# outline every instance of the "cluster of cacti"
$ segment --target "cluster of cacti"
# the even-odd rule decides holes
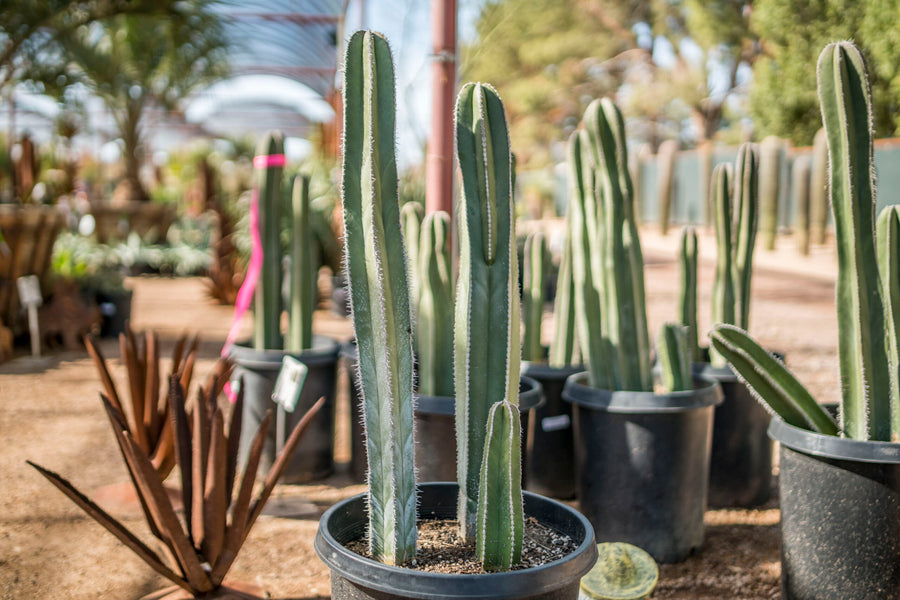
[[[450,216],[442,211],[427,214],[423,221],[419,249],[418,277],[419,285],[416,313],[417,367],[417,380],[419,394],[427,396],[454,396],[453,372],[450,366],[453,362],[453,281],[450,248]]]
[[[457,157],[463,177],[462,192],[458,207],[460,256],[455,313],[455,348],[457,463],[459,489],[458,514],[461,536],[482,541],[477,550],[487,568],[498,568],[521,552],[521,538],[511,534],[504,522],[512,518],[514,531],[521,529],[521,481],[512,463],[517,463],[519,431],[513,422],[490,428],[493,436],[514,437],[513,443],[487,437],[487,424],[492,405],[502,401],[503,408],[494,409],[494,419],[503,419],[498,414],[517,410],[520,362],[520,331],[517,262],[512,184],[512,165],[504,106],[495,91],[484,84],[467,84],[461,89],[456,106]],[[497,465],[510,479],[501,483],[492,481],[490,490],[479,491],[483,461],[487,465]],[[498,540],[490,532],[499,529],[507,531]],[[498,452],[498,456],[485,457],[485,449]],[[486,504],[479,513],[479,501]]]
[[[546,301],[546,288],[545,283],[550,264],[550,257],[545,234],[540,231],[533,231],[526,238],[524,250],[523,271],[522,315],[524,324],[522,342],[522,359],[528,361],[541,361],[544,357],[544,352],[541,340],[541,330],[543,311],[543,307]]]
[[[349,275],[353,319],[359,351],[358,367],[365,408],[365,428],[368,463],[368,540],[370,553],[375,559],[390,564],[400,564],[414,557],[417,537],[413,428],[413,337],[406,262],[401,227],[395,152],[395,102],[393,65],[388,41],[376,33],[356,31],[347,43],[344,67],[344,125],[342,187],[346,270]]]
[[[555,326],[549,349],[548,362],[550,366],[559,368],[577,364],[578,359],[578,347],[575,329],[575,293],[573,276],[571,235],[567,226],[563,250],[557,275],[556,294],[554,301],[554,310]]]
[[[794,226],[795,238],[798,252],[802,255],[809,255],[810,231],[810,190],[811,160],[809,156],[798,156],[793,162],[791,173],[792,182],[791,187],[792,202],[795,213]]]
[[[702,351],[699,344],[699,329],[697,311],[698,265],[699,258],[697,233],[693,227],[688,226],[683,229],[679,255],[679,270],[680,278],[679,293],[680,323],[686,327],[686,331],[689,353],[693,361],[698,362],[703,360]]]
[[[717,259],[713,288],[711,313],[713,322],[732,324],[744,329],[748,328],[751,296],[752,262],[756,239],[759,201],[758,182],[759,176],[757,150],[754,144],[744,144],[739,148],[734,168],[727,164],[717,165],[713,172],[712,194],[715,206],[715,222],[717,242]],[[711,359],[714,366],[725,367],[725,360],[712,348]]]
[[[657,343],[657,356],[660,366],[662,389],[667,392],[687,391],[693,389],[692,370],[692,358],[690,351],[687,327],[676,323],[666,323],[661,328]]]
[[[873,219],[875,202],[874,189],[871,99],[865,64],[857,48],[847,41],[826,46],[818,62],[818,88],[829,153],[829,193],[834,217],[838,250],[837,307],[839,338],[838,348],[842,391],[840,432],[849,438],[889,441],[899,436],[898,366],[892,349],[898,344],[894,310],[900,295],[894,274],[898,252],[892,214],[885,216],[877,240]],[[718,325],[712,335],[713,346],[727,358],[738,373],[769,407],[788,420],[791,412],[801,411],[808,415],[811,397],[798,383],[783,384],[785,369],[776,361],[768,360],[751,339],[739,331],[737,335],[727,326]],[[888,208],[888,212],[896,214],[896,208]]]
[[[284,276],[281,234],[281,223],[284,206],[282,179],[284,163],[284,139],[280,132],[274,131],[267,134],[258,144],[256,162],[256,193],[258,200],[258,229],[263,257],[262,266],[254,298],[254,346],[257,350],[282,349],[297,352],[310,348],[312,341],[312,320],[316,295],[318,260],[315,256],[316,247],[313,238],[309,202],[309,178],[300,174],[293,180],[291,210],[291,253],[289,326],[287,339],[281,334],[281,317],[284,306],[282,290]]]
[[[767,250],[774,250],[779,220],[779,201],[783,164],[785,160],[785,154],[784,141],[776,136],[768,136],[761,141],[759,149],[759,186],[760,222],[759,226],[763,237],[763,247]]]

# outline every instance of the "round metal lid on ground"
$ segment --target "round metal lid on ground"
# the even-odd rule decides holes
[[[599,556],[595,565],[581,580],[581,598],[592,600],[642,600],[648,598],[655,588],[658,581],[658,566],[650,555],[640,548],[630,544],[618,542],[614,543],[602,543],[597,546]]]

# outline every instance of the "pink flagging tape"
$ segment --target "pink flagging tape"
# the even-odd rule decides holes
[[[252,192],[249,219],[249,225],[251,241],[251,255],[246,275],[237,295],[232,323],[220,355],[226,358],[239,333],[242,318],[250,306],[261,271],[263,263],[264,254],[258,227],[259,220],[258,191],[254,188]],[[236,396],[228,382],[225,387],[225,391],[230,400],[234,403]]]
[[[254,157],[253,162],[254,167],[258,169],[263,169],[269,167],[282,167],[286,165],[286,156],[283,154],[275,154],[271,155],[258,155]]]

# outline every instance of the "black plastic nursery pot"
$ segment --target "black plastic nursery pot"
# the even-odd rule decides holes
[[[693,363],[694,375],[717,381],[721,386],[723,401],[715,410],[714,416],[707,502],[710,507],[720,508],[741,507],[748,508],[758,506],[768,501],[772,490],[772,442],[766,433],[772,417],[738,379],[730,367],[718,368],[706,363]]]
[[[559,499],[573,499],[576,493],[574,461],[574,448],[572,418],[572,405],[562,399],[562,392],[567,377],[584,370],[584,366],[552,367],[543,363],[523,362],[523,374],[538,381],[543,389],[544,403],[535,409],[528,428],[526,457],[527,469],[526,479],[529,491]]]
[[[819,434],[792,426],[773,417],[768,434],[780,444],[779,494],[781,507],[782,571],[782,595],[789,600],[819,600],[845,598],[876,600],[900,600],[900,443],[861,441]]]
[[[562,397],[573,405],[577,497],[579,508],[592,524],[598,542],[626,542],[642,548],[662,563],[678,562],[699,549],[703,540],[703,516],[705,512],[714,407],[722,400],[720,386],[715,382],[695,377],[695,390],[665,394],[601,390],[588,386],[587,373],[579,373],[568,378]]]
[[[546,526],[573,539],[577,545],[576,550],[563,558],[538,567],[497,573],[464,575],[427,572],[382,564],[354,553],[346,548],[346,544],[364,537],[367,524],[366,499],[364,493],[340,502],[326,511],[320,521],[314,544],[317,554],[331,570],[331,597],[335,600],[366,600],[411,599],[434,600],[468,599],[575,600],[578,596],[580,579],[596,563],[597,551],[593,533],[587,520],[575,510],[557,501],[524,491],[525,517],[533,517]],[[419,486],[418,516],[420,520],[455,519],[458,488],[455,483],[427,483]]]
[[[337,363],[340,346],[338,341],[315,335],[312,349],[299,353],[290,353],[280,350],[257,350],[237,343],[229,354],[236,366],[232,379],[234,383],[243,378],[244,400],[239,462],[244,465],[248,457],[253,437],[266,412],[271,410],[273,414],[259,468],[260,476],[265,476],[274,461],[276,449],[276,405],[271,398],[275,383],[285,355],[289,355],[308,366],[308,374],[295,410],[285,414],[285,439],[289,436],[307,410],[322,396],[326,396],[326,402],[300,443],[280,480],[284,483],[303,483],[327,477],[334,471],[334,405]]]

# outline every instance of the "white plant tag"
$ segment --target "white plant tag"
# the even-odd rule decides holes
[[[557,431],[569,428],[571,423],[570,416],[565,414],[547,417],[546,417],[541,420],[541,427],[544,432],[548,432]]]
[[[290,356],[285,354],[274,388],[272,395],[272,400],[281,406],[288,412],[293,412],[299,399],[308,372],[308,368],[305,364]]]
[[[42,297],[38,278],[34,275],[28,275],[17,278],[17,288],[21,305],[25,307],[35,306],[36,307],[42,305]]]

